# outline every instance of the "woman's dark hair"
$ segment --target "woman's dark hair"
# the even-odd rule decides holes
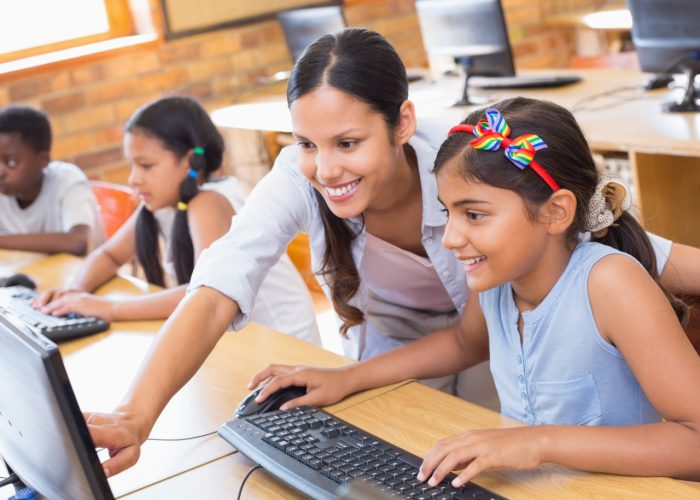
[[[378,33],[364,29],[346,29],[335,33],[322,36],[308,47],[294,66],[287,88],[287,100],[289,105],[299,98],[322,86],[329,86],[344,92],[364,103],[383,116],[390,131],[398,125],[401,105],[408,99],[408,85],[405,67],[393,47]],[[349,301],[356,293],[359,287],[360,279],[351,251],[352,242],[357,236],[342,219],[332,213],[320,193],[315,192],[326,235],[326,245],[323,260],[323,273],[330,277],[331,297],[335,309],[342,321],[341,333],[345,336],[349,328],[362,322],[364,318],[362,311],[350,305]]]
[[[525,134],[536,134],[547,144],[547,148],[537,151],[536,160],[563,189],[569,190],[575,195],[577,202],[574,219],[566,234],[569,245],[575,246],[586,229],[589,202],[595,191],[598,181],[598,175],[590,149],[584,135],[572,114],[564,108],[553,103],[519,97],[505,100],[491,106],[499,111],[511,129],[510,139]],[[464,178],[515,192],[523,200],[528,217],[535,221],[540,206],[549,199],[552,189],[530,168],[521,170],[511,163],[500,150],[499,154],[468,147],[474,136],[468,133],[454,133],[445,140],[440,148],[435,161],[435,174],[452,160],[460,158],[459,169]],[[639,261],[664,291],[682,323],[687,317],[687,305],[673,296],[660,284],[654,249],[646,233],[636,219],[627,212],[623,212],[620,218],[609,228],[605,236],[593,239],[631,255]],[[471,112],[462,123],[476,125],[484,116],[484,109]]]
[[[178,160],[190,154],[190,168],[197,172],[197,177],[187,176],[180,185],[180,201],[186,204],[198,193],[198,179],[205,181],[221,165],[224,147],[223,139],[207,113],[198,102],[191,98],[182,96],[173,96],[159,99],[144,106],[135,112],[126,124],[125,131],[129,133],[141,133],[160,139],[164,148],[172,152]],[[158,243],[158,227],[154,214],[143,206],[137,218],[136,235],[136,247],[137,257],[149,282],[162,286],[165,284]],[[178,283],[183,284],[189,282],[194,266],[194,254],[186,210],[178,210],[173,223],[171,241],[169,251],[173,261]]]

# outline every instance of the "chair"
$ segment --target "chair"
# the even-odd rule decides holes
[[[94,194],[97,200],[102,220],[102,222],[106,238],[110,238],[126,221],[130,216],[138,205],[138,201],[133,191],[129,187],[122,185],[103,181],[91,180],[90,183]]]

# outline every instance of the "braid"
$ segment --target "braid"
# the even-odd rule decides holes
[[[200,147],[194,147],[190,159],[190,169],[187,176],[180,184],[180,196],[177,212],[173,224],[170,252],[172,256],[178,284],[184,284],[189,282],[194,266],[194,251],[188,223],[187,206],[200,190],[197,181],[198,173],[205,170],[206,160],[204,154],[204,149]]]

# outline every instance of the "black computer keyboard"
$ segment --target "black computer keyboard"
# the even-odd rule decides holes
[[[540,88],[559,87],[579,82],[583,79],[578,75],[566,74],[557,75],[549,74],[521,75],[509,76],[489,77],[475,76],[469,79],[469,86],[480,88]]]
[[[0,288],[0,307],[10,311],[17,317],[35,330],[56,342],[100,332],[109,328],[110,324],[96,317],[88,317],[73,313],[63,317],[59,317],[45,314],[33,308],[30,304],[36,294],[34,290],[20,286]]]
[[[295,489],[315,499],[334,499],[339,486],[350,481],[361,481],[395,498],[426,499],[476,499],[483,500],[504,498],[471,482],[458,489],[451,487],[452,474],[435,488],[415,479],[422,459],[382,440],[320,409],[307,407],[302,407],[286,411],[276,411],[245,417],[240,417],[224,424],[218,433],[240,452]]]

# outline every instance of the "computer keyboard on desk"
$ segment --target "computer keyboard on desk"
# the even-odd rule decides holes
[[[31,289],[20,286],[0,288],[0,307],[10,311],[29,326],[53,341],[61,341],[100,332],[109,328],[110,324],[96,317],[82,316],[74,313],[61,317],[45,314],[30,306],[36,292]]]
[[[451,475],[435,488],[415,479],[422,459],[382,440],[320,409],[307,407],[302,407],[286,411],[275,411],[238,418],[224,424],[218,433],[240,452],[295,489],[315,499],[335,499],[338,486],[350,481],[362,481],[396,498],[422,499],[505,499],[502,497],[471,482],[457,490],[449,484],[455,475]]]

